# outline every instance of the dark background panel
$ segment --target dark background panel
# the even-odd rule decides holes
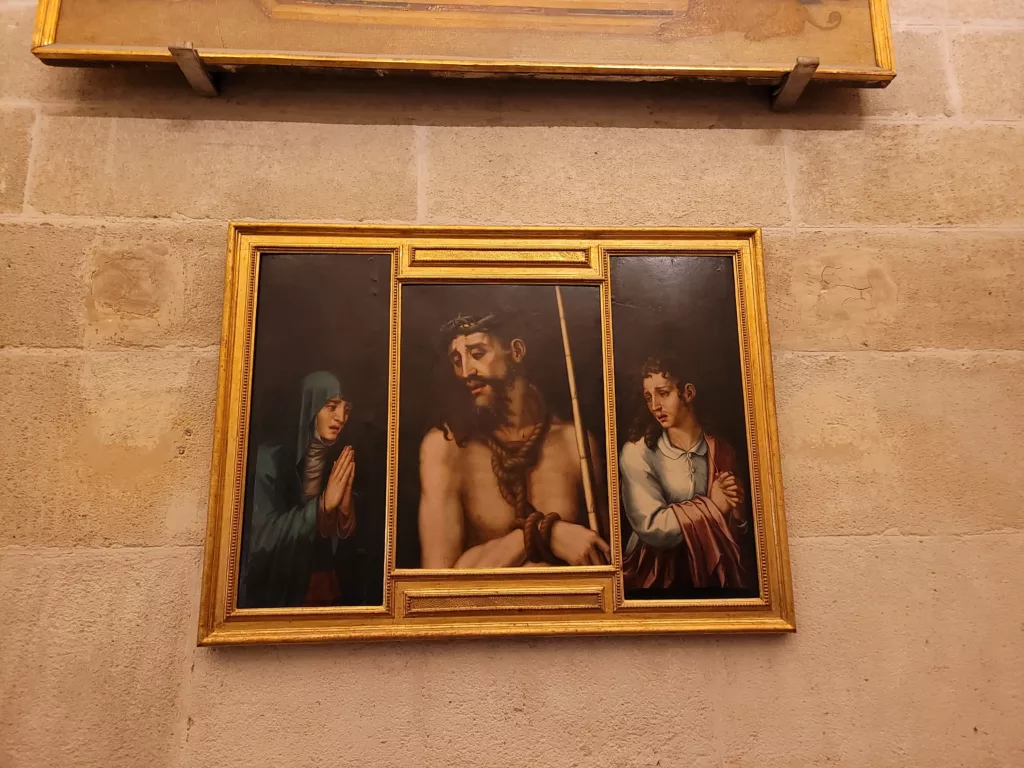
[[[439,344],[441,326],[460,314],[484,315],[496,312],[513,319],[528,348],[524,363],[532,381],[540,388],[553,412],[564,421],[573,420],[554,285],[474,283],[470,284],[404,285],[402,291],[398,490],[397,567],[415,568],[420,566],[418,524],[419,481],[418,452],[423,436],[435,426],[438,377],[451,375],[444,348]],[[596,286],[567,285],[562,290],[576,376],[581,415],[584,425],[603,447],[605,439],[604,406],[604,376],[601,331],[600,289]]]
[[[636,419],[650,419],[642,395],[641,370],[646,359],[670,352],[686,361],[697,392],[697,413],[706,431],[729,442],[737,453],[740,478],[746,482],[747,498],[751,498],[739,337],[732,257],[681,254],[677,256],[612,256],[610,268],[615,375],[617,441],[621,450]],[[747,591],[707,590],[709,598],[756,595],[757,587]],[[658,594],[649,590],[628,596],[636,599],[680,596]],[[628,540],[629,527],[623,517],[623,547]],[[692,598],[706,595],[688,594]]]
[[[391,256],[378,254],[274,254],[261,256],[252,377],[252,402],[248,447],[249,486],[259,444],[295,440],[302,380],[310,371],[325,370],[336,374],[353,409],[341,439],[353,445],[356,452],[357,532],[353,539],[344,543],[346,604],[381,605],[385,531]]]

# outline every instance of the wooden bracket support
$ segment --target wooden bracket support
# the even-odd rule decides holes
[[[197,51],[191,42],[182,42],[167,47],[176,63],[195,92],[205,97],[218,97],[218,89],[212,76],[203,63]]]
[[[820,59],[816,57],[798,57],[794,68],[785,78],[781,84],[772,94],[772,110],[779,112],[788,111],[792,109],[807,87],[820,65]]]

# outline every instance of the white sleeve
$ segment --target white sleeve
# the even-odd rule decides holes
[[[621,450],[619,463],[620,477],[620,498],[628,520],[634,531],[643,543],[661,549],[674,547],[683,541],[683,534],[678,520],[664,497],[661,485],[654,471],[646,459],[644,444],[628,443]]]

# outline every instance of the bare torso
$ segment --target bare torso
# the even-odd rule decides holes
[[[536,509],[545,514],[555,513],[566,521],[586,525],[587,517],[582,498],[581,470],[574,429],[571,425],[555,422],[544,438],[537,463],[527,476],[527,499]],[[491,464],[492,450],[482,442],[472,441],[462,448],[456,448],[458,481],[457,487],[463,510],[465,543],[467,547],[486,542],[508,533],[514,528],[515,510],[502,496]]]
[[[438,428],[425,435],[420,451],[420,486],[419,527],[422,565],[426,568],[493,567],[530,564],[525,556],[523,531],[517,527],[515,509],[502,495],[492,464],[491,447],[479,440],[472,440],[462,447]],[[556,524],[552,529],[552,550],[559,560],[578,564],[600,560],[595,548],[607,551],[607,545],[588,527],[588,516],[583,498],[581,466],[573,425],[555,420],[542,440],[537,463],[527,472],[526,499],[542,514],[557,514],[567,525]],[[604,472],[595,440],[588,435],[596,488],[604,488]],[[606,526],[605,505],[599,490],[595,497],[598,519]]]

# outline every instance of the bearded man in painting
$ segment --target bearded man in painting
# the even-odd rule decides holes
[[[238,605],[244,607],[326,606],[338,604],[345,594],[337,573],[338,542],[353,535],[356,520],[353,488],[356,470],[354,449],[341,438],[351,410],[335,375],[322,371],[309,374],[303,381],[297,429],[291,443],[259,445],[246,514],[240,572]]]
[[[752,563],[745,562],[751,533],[744,491],[736,476],[736,453],[728,443],[705,432],[694,405],[698,394],[691,378],[677,359],[648,359],[640,373],[645,406],[620,453],[621,504],[632,531],[626,546],[623,569],[626,590],[649,589],[662,590],[675,598],[706,588],[742,589],[752,582]]]
[[[582,494],[582,472],[574,425],[553,417],[540,390],[530,381],[526,370],[527,344],[501,316],[457,316],[441,329],[446,369],[439,422],[421,442],[419,524],[422,568],[487,568],[545,564],[600,565],[610,561],[610,549],[604,540],[587,526],[587,513]],[[595,439],[588,434],[591,457],[599,456]],[[593,466],[595,482],[603,478],[603,469]]]

